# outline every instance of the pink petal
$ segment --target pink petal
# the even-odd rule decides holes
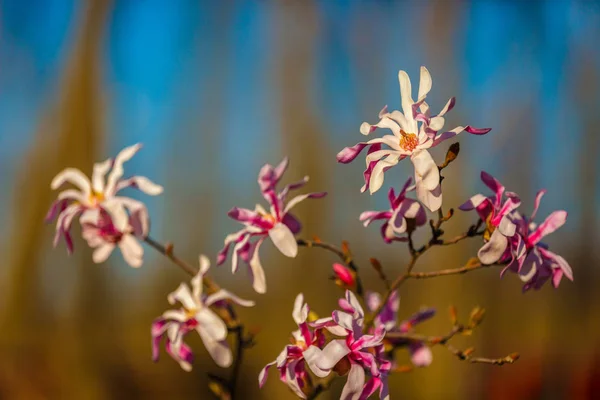
[[[463,129],[469,133],[477,135],[482,135],[486,134],[491,131],[491,128],[476,128],[469,125],[467,126]]]
[[[351,147],[347,147],[340,151],[336,156],[337,161],[341,163],[346,164],[352,162],[362,151],[365,147],[369,146],[366,142],[361,142]]]
[[[502,194],[504,193],[505,187],[497,180],[492,176],[483,170],[481,173],[481,180],[495,193],[496,197],[495,206],[499,207],[501,203]]]
[[[546,220],[539,225],[536,230],[529,235],[529,242],[533,245],[537,244],[544,237],[553,232],[562,226],[566,222],[567,216],[567,212],[563,210],[559,210],[552,213],[546,218]]]
[[[545,189],[538,191],[538,193],[536,195],[534,203],[534,208],[532,213],[530,217],[530,220],[533,220],[535,217],[537,213],[541,200],[541,198],[545,195],[546,191]]]
[[[424,367],[429,366],[432,362],[432,353],[430,348],[422,344],[419,343],[409,346],[409,350],[411,354],[411,360],[414,365],[418,367]]]

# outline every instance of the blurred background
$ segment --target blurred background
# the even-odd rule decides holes
[[[499,357],[518,350],[523,357],[513,366],[472,365],[460,361],[442,348],[435,348],[433,366],[391,378],[392,399],[595,399],[600,388],[599,194],[600,106],[600,4],[590,1],[336,1],[332,0],[232,1],[1,0],[0,5],[0,172],[4,190],[0,191],[0,249],[3,261],[0,271],[0,399],[55,399],[208,398],[206,371],[228,376],[216,367],[196,337],[188,338],[197,355],[193,372],[185,373],[164,352],[158,365],[150,360],[150,322],[167,308],[166,294],[188,277],[147,246],[143,268],[128,268],[117,251],[104,265],[93,265],[87,244],[76,236],[74,255],[68,257],[63,243],[52,250],[53,228],[42,221],[55,195],[48,186],[53,176],[68,165],[90,173],[93,163],[115,155],[122,147],[141,141],[145,146],[126,166],[127,175],[142,174],[165,186],[165,194],[154,198],[130,194],[147,202],[152,218],[152,236],[161,241],[173,241],[179,255],[194,263],[200,251],[214,258],[226,234],[238,229],[225,213],[234,205],[251,208],[262,199],[255,180],[260,166],[291,156],[291,166],[284,180],[293,182],[307,173],[311,178],[307,191],[329,190],[327,199],[307,201],[296,209],[305,226],[301,237],[317,236],[336,244],[348,239],[368,289],[384,290],[367,260],[376,255],[390,277],[402,272],[408,254],[402,245],[384,245],[376,225],[365,230],[357,219],[361,210],[385,208],[387,187],[400,185],[413,168],[407,161],[386,174],[384,189],[372,196],[361,194],[363,158],[350,165],[336,164],[335,153],[362,139],[358,129],[362,121],[375,122],[381,106],[400,107],[397,71],[404,68],[417,84],[419,65],[427,65],[435,81],[428,102],[438,111],[452,95],[458,103],[447,119],[447,127],[467,124],[494,129],[485,137],[460,134],[461,153],[444,180],[445,207],[456,207],[470,195],[484,190],[478,175],[483,168],[523,197],[522,211],[530,212],[536,190],[547,187],[538,218],[560,207],[570,212],[567,224],[547,241],[572,264],[576,280],[522,295],[520,282],[513,274],[501,280],[497,271],[479,271],[462,276],[408,282],[402,289],[401,314],[406,317],[422,305],[437,307],[440,315],[421,327],[424,334],[443,334],[450,329],[447,307],[454,303],[464,319],[476,304],[488,310],[485,322],[473,336],[456,339],[459,348],[474,346],[477,355]],[[239,383],[245,398],[286,399],[294,397],[273,373],[263,391],[258,391],[257,372],[280,352],[295,326],[290,313],[295,295],[302,290],[313,310],[322,315],[330,313],[342,292],[329,279],[334,255],[302,247],[296,260],[286,259],[268,243],[261,250],[269,287],[267,295],[255,295],[243,270],[232,276],[228,263],[212,272],[220,284],[259,304],[241,312],[243,318],[261,329],[257,345],[247,353]],[[475,239],[450,248],[435,249],[420,260],[418,271],[462,266],[482,243]],[[465,231],[474,215],[459,215],[446,225],[448,236]],[[321,398],[339,398],[343,379]],[[433,153],[441,163],[449,141]]]

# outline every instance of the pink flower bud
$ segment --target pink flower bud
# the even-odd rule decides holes
[[[343,265],[338,263],[333,263],[333,269],[335,276],[336,280],[337,280],[342,284],[347,287],[353,287],[355,284],[355,278],[351,270]]]

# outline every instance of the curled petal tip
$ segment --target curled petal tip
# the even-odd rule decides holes
[[[477,128],[470,126],[466,126],[465,129],[466,132],[477,135],[482,135],[486,134],[492,130],[492,128]]]

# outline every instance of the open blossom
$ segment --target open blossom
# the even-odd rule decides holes
[[[301,292],[295,299],[292,315],[299,329],[292,333],[292,344],[286,345],[275,361],[268,363],[261,371],[259,375],[259,386],[262,388],[266,381],[269,369],[274,366],[278,369],[280,378],[293,392],[301,398],[305,398],[311,384],[310,376],[306,369],[307,364],[305,359],[310,359],[314,347],[318,348],[322,348],[325,343],[325,336],[322,331],[323,326],[312,330],[307,321],[309,312],[308,304],[304,303],[304,298]]]
[[[493,191],[494,195],[487,197],[481,194],[476,194],[458,208],[464,211],[467,211],[475,209],[481,220],[486,223],[486,229],[484,235],[485,243],[478,252],[478,257],[483,264],[490,264],[507,261],[513,256],[519,247],[520,237],[515,237],[516,230],[516,226],[511,219],[511,214],[521,203],[517,195],[511,192],[507,192],[502,184],[489,174],[482,170],[481,178],[485,185]],[[503,201],[505,195],[507,200]]]
[[[412,178],[409,178],[397,196],[396,196],[393,188],[389,189],[388,198],[390,205],[390,209],[383,211],[366,211],[361,214],[359,219],[364,222],[364,227],[368,226],[372,222],[378,220],[386,220],[381,227],[381,234],[385,242],[390,243],[395,240],[401,241],[405,241],[407,238],[396,236],[409,232],[415,228],[426,224],[427,218],[425,210],[418,201],[406,197],[407,192],[415,191],[415,187],[412,183]]]
[[[266,281],[263,268],[260,262],[258,251],[264,240],[269,237],[275,246],[287,257],[295,257],[297,253],[297,244],[295,236],[301,229],[301,224],[290,211],[295,206],[302,201],[309,198],[320,198],[325,196],[326,192],[310,193],[293,197],[286,205],[285,201],[289,191],[300,188],[308,182],[308,176],[298,182],[287,185],[278,193],[276,187],[288,165],[288,159],[286,158],[275,168],[268,164],[264,165],[259,172],[258,181],[263,196],[269,204],[269,212],[259,205],[253,210],[235,207],[230,210],[228,215],[243,224],[244,228],[237,232],[229,235],[225,238],[224,247],[217,256],[217,265],[221,264],[226,260],[229,249],[233,244],[232,259],[232,272],[237,272],[239,258],[248,263],[253,283],[253,288],[259,293],[266,293]],[[250,239],[257,239],[253,243]]]
[[[537,289],[541,288],[544,283],[551,279],[554,287],[558,287],[564,275],[572,282],[573,278],[572,269],[566,260],[561,256],[550,251],[547,244],[540,242],[546,236],[560,228],[566,222],[567,212],[563,210],[553,211],[543,222],[538,225],[533,222],[542,197],[545,193],[545,189],[537,192],[532,215],[528,218],[515,211],[512,215],[512,220],[516,225],[516,232],[520,239],[518,249],[515,253],[513,261],[506,267],[503,273],[508,270],[518,273],[521,280],[525,282],[524,291],[532,288]]]
[[[149,222],[146,208],[143,203],[127,197],[117,196],[118,192],[128,187],[134,187],[149,195],[157,195],[163,192],[162,186],[155,184],[145,177],[135,176],[123,180],[124,169],[123,164],[130,159],[141,147],[141,143],[122,149],[115,159],[108,159],[94,165],[91,182],[80,170],[73,168],[67,168],[60,172],[51,182],[51,187],[54,191],[66,182],[73,184],[78,189],[68,189],[59,193],[57,199],[52,205],[46,217],[46,221],[51,221],[57,218],[54,246],[56,246],[61,236],[64,237],[69,254],[73,251],[73,245],[70,233],[70,228],[73,220],[78,216],[85,217],[90,222],[90,216],[85,214],[99,209],[113,209],[124,208],[136,219],[143,235],[147,234]],[[98,212],[92,212],[93,215],[99,216]]]
[[[375,318],[374,323],[375,327],[382,326],[387,332],[408,333],[413,331],[414,326],[431,318],[435,315],[435,309],[431,308],[425,308],[419,311],[406,320],[399,322],[397,318],[400,302],[397,291],[394,291],[386,304]],[[422,367],[429,366],[432,361],[432,354],[431,350],[425,343],[417,341],[410,341],[402,339],[393,339],[385,338],[384,343],[389,345],[394,348],[403,347],[407,347],[413,364],[418,367]],[[373,292],[366,292],[366,306],[370,312],[375,312],[381,304],[381,297],[379,293]]]
[[[389,399],[387,376],[391,367],[391,363],[381,357],[383,348],[382,344],[386,331],[383,326],[377,327],[371,335],[363,333],[364,312],[355,296],[351,291],[347,290],[345,298],[340,300],[339,304],[342,310],[333,311],[331,320],[337,327],[336,331],[330,328],[330,331],[338,336],[345,336],[341,339],[335,339],[331,341],[321,350],[316,347],[312,346],[310,359],[306,360],[317,377],[326,377],[332,370],[341,375],[347,374],[347,380],[342,392],[341,399],[366,399],[378,390],[380,399]],[[314,324],[323,324],[321,319]],[[367,381],[366,369],[370,376]],[[330,321],[328,326],[332,326]]]
[[[380,121],[374,125],[363,123],[360,128],[362,135],[368,135],[378,128],[386,128],[391,130],[394,135],[387,135],[343,149],[337,156],[338,163],[350,163],[368,146],[366,161],[367,168],[364,173],[365,184],[360,191],[365,192],[368,188],[372,194],[380,189],[384,180],[384,172],[406,157],[410,158],[414,166],[417,197],[431,212],[441,208],[442,198],[439,169],[427,149],[433,147],[465,130],[470,133],[480,135],[488,133],[491,129],[480,129],[469,126],[464,127],[460,126],[448,131],[441,132],[445,122],[444,115],[454,107],[455,99],[451,98],[437,115],[431,116],[431,111],[425,100],[432,86],[432,79],[426,67],[421,67],[419,88],[417,101],[413,101],[410,77],[405,71],[399,71],[399,79],[402,102],[402,112],[398,111],[388,112],[386,105],[379,115]],[[382,148],[383,144],[388,148]]]
[[[203,293],[203,277],[211,266],[207,256],[201,255],[199,272],[191,281],[191,289],[187,284],[183,283],[173,292],[167,296],[170,305],[181,304],[180,308],[166,311],[152,324],[152,344],[153,360],[157,362],[159,355],[159,348],[162,337],[166,338],[166,350],[169,355],[180,364],[181,368],[189,372],[192,368],[193,354],[189,346],[183,342],[184,336],[193,331],[198,333],[212,358],[220,367],[229,367],[232,362],[232,353],[226,340],[228,332],[227,325],[210,307],[217,308],[226,308],[225,300],[230,300],[237,304],[247,307],[253,306],[254,302],[242,299],[223,289],[209,295]]]
[[[127,215],[123,209],[118,208],[112,212],[113,217],[104,209],[99,209],[91,210],[83,215],[80,219],[82,230],[82,236],[87,242],[90,247],[94,249],[92,257],[94,262],[101,263],[105,261],[117,246],[120,250],[124,259],[129,265],[136,268],[141,266],[143,262],[143,248],[135,237],[141,235],[141,228],[134,217]]]

